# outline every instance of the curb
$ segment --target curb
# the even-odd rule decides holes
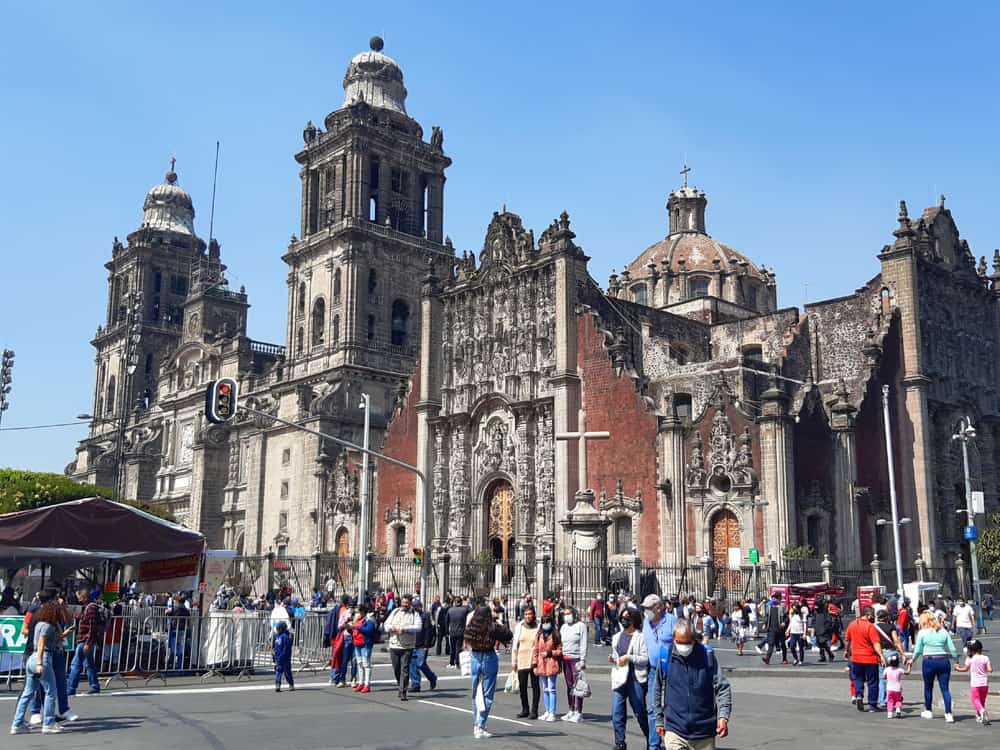
[[[791,675],[798,675],[815,678],[848,680],[848,674],[840,670],[835,671],[831,669],[816,669],[779,665],[772,667],[763,666],[759,667],[730,667],[722,666],[723,672],[730,676],[739,677],[787,677]]]

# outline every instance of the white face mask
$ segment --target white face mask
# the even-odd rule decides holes
[[[677,651],[681,656],[686,657],[692,653],[695,644],[685,644],[675,643],[674,646]]]
[[[563,619],[564,623],[569,625],[573,624],[574,620],[574,618],[572,614],[565,614],[564,616],[563,614]]]

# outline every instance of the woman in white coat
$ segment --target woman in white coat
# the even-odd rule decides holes
[[[620,615],[621,630],[613,636],[609,661],[613,665],[611,673],[612,701],[612,719],[615,741],[615,750],[626,750],[627,701],[637,721],[648,743],[649,731],[646,697],[649,662],[647,647],[641,631],[641,613],[635,609],[625,608]]]

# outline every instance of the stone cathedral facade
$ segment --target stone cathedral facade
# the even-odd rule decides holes
[[[746,560],[751,547],[780,563],[790,547],[806,547],[846,568],[861,568],[876,553],[890,560],[889,488],[882,406],[882,386],[888,386],[895,472],[907,566],[920,554],[931,565],[950,566],[962,550],[960,509],[966,505],[961,453],[951,435],[960,416],[975,422],[974,489],[984,490],[988,510],[1000,506],[1000,252],[977,261],[943,201],[912,219],[902,203],[890,242],[873,253],[872,276],[850,295],[797,308],[779,308],[775,273],[709,234],[707,193],[685,183],[668,194],[664,235],[600,285],[564,211],[537,236],[506,208],[492,216],[477,252],[456,252],[444,234],[444,131],[434,126],[429,139],[406,111],[402,71],[375,40],[347,67],[344,102],[318,126],[308,123],[299,153],[302,203],[301,224],[281,257],[288,267],[287,339],[279,345],[247,337],[248,295],[227,288],[219,243],[195,235],[193,203],[173,170],[146,197],[141,226],[111,248],[107,316],[96,336],[95,423],[66,472],[80,481],[108,484],[122,465],[126,495],[161,504],[208,535],[210,543],[252,553],[356,555],[360,547],[400,556],[419,545],[452,560],[518,561],[607,559],[677,566]],[[360,444],[362,436],[361,392],[372,395],[373,445],[421,470],[427,481],[385,462],[372,469],[373,528],[369,539],[359,539],[360,459],[355,453],[270,420],[274,415]],[[242,414],[233,425],[208,426],[201,415],[204,383],[223,375],[239,379],[243,399],[261,414]],[[140,333],[128,372],[130,329]],[[129,305],[140,290],[139,314]]]

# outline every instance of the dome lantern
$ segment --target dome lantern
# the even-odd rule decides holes
[[[375,36],[370,39],[370,50],[356,55],[350,62],[343,81],[344,95],[343,107],[347,107],[364,102],[371,106],[406,114],[405,101],[407,94],[403,81],[403,73],[397,62],[381,52],[385,44],[381,37]]]

